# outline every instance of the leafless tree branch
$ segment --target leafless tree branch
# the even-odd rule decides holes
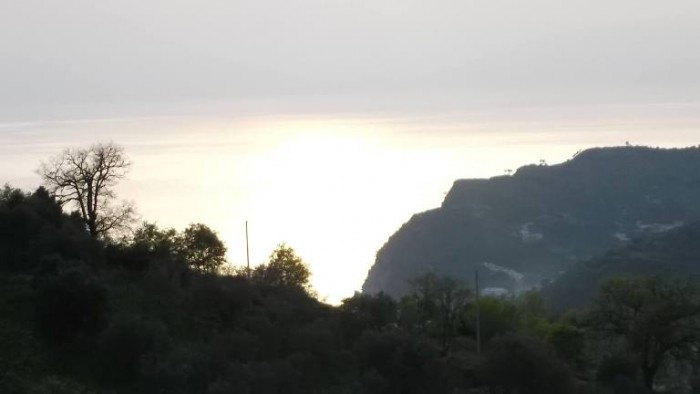
[[[40,165],[38,172],[42,179],[45,187],[64,205],[74,204],[77,208],[90,233],[94,237],[104,237],[111,231],[118,230],[129,224],[134,214],[134,206],[130,203],[115,204],[116,195],[114,188],[120,180],[124,178],[131,164],[124,156],[123,148],[112,143],[93,145],[87,148],[77,149],[66,149],[59,155]]]

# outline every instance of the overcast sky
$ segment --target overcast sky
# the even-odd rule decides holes
[[[54,116],[59,109],[72,108],[72,116],[87,116],[98,107],[131,109],[187,107],[216,102],[240,102],[249,109],[352,112],[377,111],[459,110],[468,106],[661,103],[696,102],[700,95],[700,1],[694,0],[437,0],[279,0],[275,1],[111,0],[0,0],[0,120],[24,120]]]

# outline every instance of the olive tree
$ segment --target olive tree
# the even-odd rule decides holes
[[[131,164],[124,155],[123,148],[112,143],[100,143],[84,148],[71,148],[52,158],[47,162],[42,162],[38,171],[43,181],[44,186],[55,196],[62,205],[70,204],[77,209],[90,234],[95,238],[107,236],[109,232],[126,228],[133,218],[134,214],[133,204],[126,202],[117,202],[115,188],[119,181],[124,178]]]
[[[624,340],[631,356],[636,359],[646,387],[651,389],[656,375],[663,363],[672,359],[687,359],[694,358],[700,345],[700,286],[690,281],[670,281],[657,278],[621,278],[607,280],[602,286],[594,305],[591,316],[592,326],[607,336],[617,336]]]

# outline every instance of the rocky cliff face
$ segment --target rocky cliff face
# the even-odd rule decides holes
[[[668,231],[700,218],[700,148],[658,149],[642,147],[616,147],[586,150],[563,164],[523,166],[512,176],[456,181],[440,208],[415,215],[394,234],[380,250],[363,286],[363,291],[371,293],[384,291],[397,297],[408,290],[408,280],[429,270],[470,280],[478,268],[485,287],[496,287],[516,291],[540,284],[565,272],[577,261],[584,260],[643,235]]]

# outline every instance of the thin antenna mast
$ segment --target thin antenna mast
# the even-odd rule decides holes
[[[245,223],[246,243],[246,250],[247,264],[247,268],[246,272],[249,279],[251,277],[250,266],[249,245],[248,227],[248,223],[247,219]]]

